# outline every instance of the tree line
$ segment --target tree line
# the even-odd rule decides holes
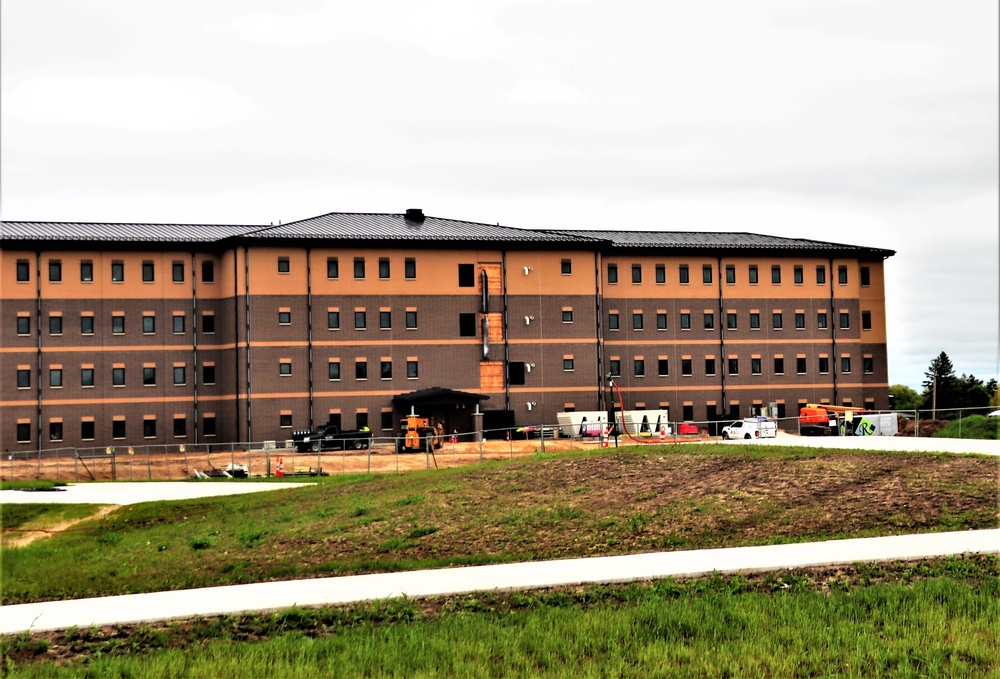
[[[894,402],[893,408],[897,410],[929,410],[936,409],[938,417],[947,419],[950,415],[947,411],[962,408],[985,408],[991,406],[1000,406],[1000,392],[996,378],[991,379],[985,382],[972,374],[956,376],[952,361],[944,351],[932,360],[925,374],[922,394],[905,385],[891,385],[889,390]]]

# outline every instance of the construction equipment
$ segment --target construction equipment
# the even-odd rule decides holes
[[[433,452],[433,449],[441,449],[445,435],[442,424],[433,425],[428,418],[412,415],[401,418],[396,437],[396,450],[397,454],[405,452]]]
[[[864,408],[823,404],[807,404],[800,409],[799,423],[801,436],[818,435],[895,436],[898,431],[898,420],[895,414],[878,414]]]

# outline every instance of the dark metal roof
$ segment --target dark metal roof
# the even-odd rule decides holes
[[[453,405],[457,403],[474,404],[484,400],[489,400],[490,396],[486,395],[460,391],[439,387],[433,387],[425,389],[398,395],[392,399],[395,404],[402,405],[415,405],[419,404],[427,406],[442,405]]]
[[[258,226],[163,224],[128,223],[27,222],[21,221],[5,221],[0,224],[0,241],[77,241],[100,242],[188,242],[209,243],[251,232],[266,227]]]
[[[263,229],[250,234],[253,238],[304,238],[350,240],[391,240],[412,239],[431,242],[437,241],[516,242],[580,242],[579,238],[571,234],[562,232],[533,230],[426,216],[420,221],[407,219],[403,214],[346,213],[330,213],[320,216]]]
[[[731,250],[789,250],[834,251],[841,252],[848,251],[877,253],[883,256],[890,256],[896,253],[891,250],[805,239],[789,238],[742,232],[687,232],[665,231],[596,231],[573,230],[561,232],[567,234],[585,238],[594,238],[611,244],[613,248],[695,249],[708,248]]]

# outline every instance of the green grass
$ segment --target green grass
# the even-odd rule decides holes
[[[1000,661],[995,625],[1000,616],[1000,579],[997,556],[971,556],[834,570],[810,570],[743,577],[716,575],[704,578],[513,593],[482,592],[441,600],[411,601],[403,599],[340,608],[300,609],[265,615],[221,618],[115,630],[71,630],[63,634],[8,637],[0,643],[15,677],[145,677],[462,676],[477,677],[680,676],[834,676],[857,677],[994,676]],[[59,653],[70,664],[56,668],[50,659]]]
[[[317,476],[318,485],[277,492],[173,502],[151,502],[121,508],[101,521],[84,522],[67,532],[19,548],[5,549],[2,561],[3,604],[324,576],[655,551],[789,542],[846,537],[995,527],[1000,460],[976,456],[835,453],[757,446],[737,452],[729,446],[703,446],[692,452],[652,446],[634,451],[573,453],[398,475]],[[3,508],[5,528],[28,521],[25,511],[45,514],[93,510],[51,505],[12,505]]]
[[[991,418],[981,415],[974,414],[958,419],[953,419],[941,430],[934,434],[934,437],[945,438],[980,439],[991,440],[1000,439],[1000,418]]]
[[[34,480],[8,480],[0,479],[0,490],[46,489],[50,488],[66,486],[67,482],[44,479]]]

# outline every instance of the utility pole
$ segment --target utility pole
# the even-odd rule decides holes
[[[933,377],[932,392],[932,419],[936,420],[936,402],[937,380],[937,368],[936,366]]]

